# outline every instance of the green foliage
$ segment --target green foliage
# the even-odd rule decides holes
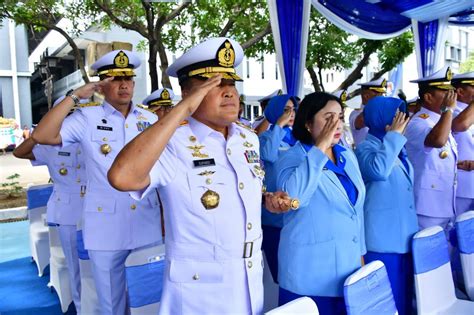
[[[397,66],[401,62],[413,52],[414,48],[414,43],[412,31],[408,31],[401,34],[400,36],[383,41],[383,46],[378,52],[379,61],[382,65],[381,69],[386,72],[391,70]]]
[[[474,51],[470,53],[468,57],[465,61],[461,63],[460,68],[460,73],[463,73],[470,72],[474,71]]]
[[[1,190],[0,188],[0,193],[1,195],[5,195],[8,197],[17,197],[23,190],[23,188],[18,184],[20,184],[17,180],[20,176],[20,175],[16,173],[7,177],[7,181],[0,184]]]

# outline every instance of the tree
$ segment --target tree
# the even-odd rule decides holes
[[[71,5],[70,1],[36,0],[28,0],[20,2],[8,0],[0,1],[0,19],[8,18],[12,20],[17,24],[31,27],[35,30],[53,30],[61,34],[67,41],[71,47],[84,81],[89,82],[87,74],[84,67],[84,62],[79,49],[75,43],[73,37],[81,32],[81,28],[78,22],[74,17],[71,12],[75,12]],[[57,22],[63,18],[67,18],[74,23],[70,33],[67,31],[57,26]]]
[[[474,52],[471,52],[468,57],[465,61],[461,63],[460,68],[460,73],[470,72],[474,71]]]
[[[136,31],[147,40],[148,58],[152,90],[158,89],[157,61],[156,56],[158,55],[161,66],[161,80],[162,86],[170,88],[171,84],[166,71],[169,64],[166,54],[167,50],[174,52],[195,44],[198,40],[210,36],[231,36],[243,43],[243,47],[249,56],[253,56],[264,51],[269,51],[273,46],[271,40],[261,40],[267,35],[271,33],[266,2],[254,2],[250,0],[243,0],[235,1],[229,0],[174,3],[168,2],[156,2],[133,0],[119,0],[115,1],[103,0],[84,0],[84,15],[94,17],[95,23],[106,27],[114,24],[129,30]]]
[[[381,64],[381,70],[376,73],[374,79],[378,78],[404,60],[413,50],[414,46],[412,36],[410,32],[403,33],[399,37],[387,40],[372,40],[362,39],[354,40],[354,36],[340,29],[331,23],[320,14],[316,9],[312,8],[310,20],[310,31],[308,41],[306,64],[306,68],[310,75],[314,87],[316,91],[324,91],[324,87],[322,83],[322,71],[332,69],[338,71],[350,68],[355,65],[354,69],[339,86],[338,89],[347,89],[355,82],[362,77],[362,70],[368,63],[372,54],[377,53]],[[348,97],[356,96],[361,91],[357,90]]]

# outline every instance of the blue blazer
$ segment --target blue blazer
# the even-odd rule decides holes
[[[274,125],[273,128],[264,132],[259,136],[260,146],[260,157],[264,164],[265,172],[264,184],[265,184],[267,191],[272,192],[276,191],[276,180],[277,172],[274,164],[278,159],[278,157],[289,149],[290,145],[282,141],[286,134],[286,131],[278,125]],[[279,227],[283,227],[283,215],[272,213],[262,206],[262,224],[268,226]]]
[[[365,182],[367,191],[364,208],[365,214],[365,225],[367,249],[374,252],[385,253],[406,253],[410,251],[411,238],[418,230],[418,225],[415,205],[413,185],[413,167],[407,159],[408,171],[398,156],[398,154],[408,139],[396,132],[388,132],[384,137],[383,142],[371,134],[357,147],[356,152],[363,178]]]
[[[361,266],[361,256],[366,253],[364,229],[363,204],[365,197],[365,187],[359,169],[355,155],[349,149],[340,154],[346,159],[345,171],[357,189],[358,195],[355,205],[352,205],[343,186],[336,175],[324,167],[329,158],[320,150],[313,146],[307,153],[299,141],[278,160],[276,167],[278,171],[277,182],[277,187],[286,192],[293,198],[298,198],[300,202],[300,209],[285,214],[279,249],[279,280],[280,286],[287,290],[301,295],[322,296],[343,296],[343,284],[346,278]]]

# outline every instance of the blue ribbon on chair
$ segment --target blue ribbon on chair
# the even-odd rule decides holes
[[[352,284],[344,287],[344,293],[347,313],[350,315],[359,315],[366,314],[370,315],[383,314],[395,314],[397,310],[395,304],[389,279],[385,267],[382,267],[363,278]]]
[[[413,252],[414,268],[415,274],[421,274],[435,269],[445,264],[450,261],[448,249],[448,243],[444,231],[441,231],[433,235],[425,237],[415,238],[413,240],[412,246]]]
[[[135,308],[159,302],[160,301],[163,288],[163,281],[165,265],[165,260],[161,260],[142,265],[132,266],[126,267],[126,275],[130,307]]]
[[[458,247],[460,252],[464,254],[470,254],[474,253],[474,218],[472,218],[467,220],[456,223],[456,227],[458,242]]]
[[[77,231],[77,247],[78,255],[79,259],[84,260],[89,260],[90,258],[88,254],[88,252],[85,248],[82,230],[78,230],[80,231]]]

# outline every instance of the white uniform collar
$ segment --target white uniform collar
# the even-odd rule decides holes
[[[114,112],[118,112],[113,106],[106,101],[104,100],[102,104],[102,106],[106,115],[107,116],[113,114]],[[132,113],[137,114],[137,110],[135,105],[131,101],[131,106],[130,113]]]
[[[204,141],[206,137],[213,133],[215,133],[223,136],[221,133],[211,128],[205,124],[191,117],[188,118],[188,123],[193,133],[201,143],[202,142]],[[228,134],[230,138],[235,132],[236,134],[236,128],[234,123],[232,123],[229,127]]]

